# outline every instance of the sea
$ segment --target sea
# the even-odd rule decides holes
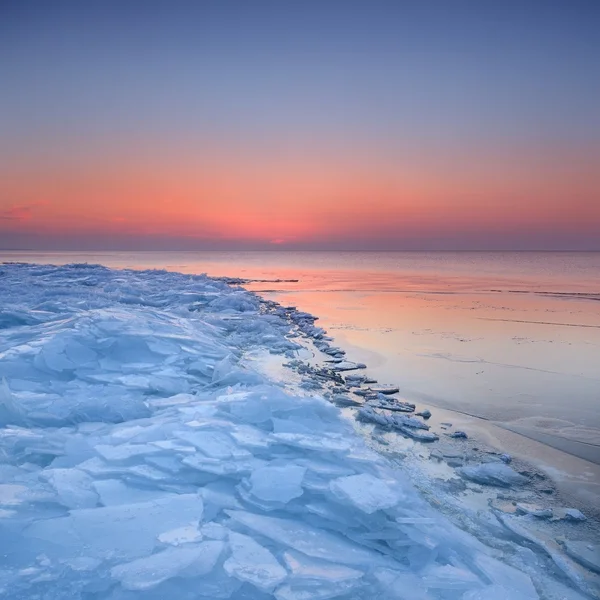
[[[398,385],[407,401],[417,401],[458,421],[500,449],[527,455],[564,482],[574,483],[590,497],[600,494],[600,253],[497,253],[303,252],[274,250],[265,252],[175,251],[48,252],[22,251],[0,251],[0,261],[60,264],[85,262],[120,269],[159,269],[253,280],[243,286],[261,295],[314,314],[352,360],[361,360],[381,383]]]

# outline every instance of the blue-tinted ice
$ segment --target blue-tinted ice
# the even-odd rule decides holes
[[[0,274],[0,376],[0,595],[7,598],[82,599],[213,599],[221,598],[299,600],[538,598],[528,576],[498,560],[498,554],[454,526],[428,504],[396,468],[368,449],[334,405],[318,397],[294,396],[251,368],[246,352],[259,349],[292,357],[299,345],[289,336],[290,322],[276,312],[264,313],[259,297],[211,278],[154,271],[114,271],[97,266],[73,265],[67,267],[3,265]],[[295,325],[318,340],[325,336],[308,314],[295,313]],[[392,425],[428,434],[422,421],[397,415]],[[337,365],[337,371],[363,366],[345,362]]]

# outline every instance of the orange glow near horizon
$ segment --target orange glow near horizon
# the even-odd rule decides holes
[[[380,166],[347,161],[326,164],[320,161],[225,161],[213,160],[200,161],[114,161],[86,162],[76,165],[22,166],[0,175],[0,232],[31,232],[56,237],[72,235],[143,238],[161,237],[197,240],[258,242],[282,247],[346,241],[424,235],[439,235],[451,230],[467,234],[488,231],[558,228],[571,232],[592,230],[600,225],[600,203],[594,201],[600,178],[584,166],[573,172],[557,166],[522,164],[517,160],[498,171],[492,165],[474,164],[457,169],[456,165],[427,167],[419,165]]]

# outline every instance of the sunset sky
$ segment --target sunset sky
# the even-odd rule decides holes
[[[600,2],[596,0],[532,0],[292,1],[118,1],[3,0],[0,4],[0,249],[239,249],[498,250],[553,249],[600,250]]]

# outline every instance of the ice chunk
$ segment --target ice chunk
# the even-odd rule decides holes
[[[275,595],[276,600],[325,600],[343,597],[356,586],[356,581],[343,581],[335,583],[323,583],[303,582],[299,584],[285,584],[281,586],[276,590]]]
[[[339,371],[345,371],[361,369],[365,369],[366,365],[362,363],[357,363],[349,361],[341,361],[343,362],[333,364],[332,369]]]
[[[345,502],[349,502],[364,512],[370,514],[378,510],[390,508],[394,506],[400,501],[401,497],[397,490],[387,482],[368,474],[361,474],[336,479],[330,483],[330,490],[337,498]]]
[[[111,569],[111,576],[120,581],[121,585],[126,589],[137,591],[146,591],[173,577],[180,575],[190,567],[194,576],[204,575],[213,569],[222,551],[223,543],[216,541],[208,541],[198,545],[167,549],[147,557],[140,558],[125,564],[119,565]]]
[[[488,582],[492,584],[492,590],[497,586],[503,589],[511,590],[515,598],[530,599],[536,600],[538,597],[530,577],[521,571],[500,561],[486,554],[480,553],[476,556],[475,565],[480,572],[487,578]],[[482,596],[482,598],[487,598],[487,596]],[[485,590],[491,589],[486,587]]]
[[[329,561],[352,565],[372,564],[378,562],[378,555],[342,537],[311,526],[298,520],[270,517],[244,511],[227,510],[224,511],[236,521],[264,536],[284,545],[297,550],[309,556]]]
[[[202,534],[199,529],[199,521],[192,521],[188,525],[158,534],[158,540],[163,543],[175,546],[200,541],[202,538]]]
[[[88,557],[77,557],[75,558],[69,559],[62,561],[62,562],[70,567],[74,571],[84,572],[87,571],[92,571],[97,568],[102,564],[101,560]]]
[[[265,500],[281,502],[285,503],[302,495],[303,491],[301,485],[307,468],[294,465],[288,466],[267,466],[254,470],[250,477],[251,489],[252,494],[258,498]]]
[[[55,488],[60,502],[69,508],[90,508],[96,506],[99,499],[97,493],[92,487],[93,480],[87,473],[75,468],[59,468],[57,469],[48,469],[44,471],[44,476]]]
[[[165,531],[186,525],[192,521],[201,519],[203,511],[202,499],[195,494],[172,495],[150,502],[111,506],[98,508],[72,510],[70,516],[36,521],[26,529],[25,534],[28,538],[60,544],[60,555],[70,556],[77,555],[84,546],[92,557],[106,557],[113,556],[125,559],[133,559],[149,554],[156,545],[158,536]]]
[[[14,506],[19,504],[24,501],[21,498],[21,494],[27,491],[27,487],[22,485],[2,483],[0,486],[0,506]]]
[[[166,398],[151,399],[147,403],[156,408],[165,408],[175,406],[184,405],[184,406],[194,402],[198,399],[194,395],[187,393],[180,393]]]
[[[5,378],[3,377],[0,383],[0,426],[3,426],[7,424],[22,424],[27,422],[27,418],[25,408],[20,404],[12,393]]]
[[[405,435],[410,438],[415,439],[422,442],[435,442],[440,438],[435,434],[428,431],[424,431],[417,429],[405,427],[399,427],[398,430]]]
[[[550,518],[554,515],[552,509],[548,508],[544,508],[538,505],[529,503],[517,503],[515,506],[517,513],[524,514],[528,514],[540,518]]]
[[[389,395],[400,392],[398,386],[386,385],[384,386],[370,386],[371,391],[378,394]]]
[[[394,569],[386,568],[377,568],[374,572],[375,577],[380,586],[391,600],[431,600],[432,596],[428,593],[421,576],[410,572],[401,572]]]
[[[527,483],[527,478],[519,474],[505,463],[485,463],[477,465],[464,467],[457,469],[460,475],[469,480],[485,485],[492,485],[504,487],[520,486]]]
[[[148,444],[131,444],[105,445],[100,444],[95,447],[96,451],[105,459],[111,461],[125,461],[131,458],[143,455],[159,452],[161,449]]]
[[[600,546],[591,542],[563,540],[563,545],[568,555],[585,567],[598,573],[600,573]]]
[[[300,433],[274,433],[271,437],[279,442],[284,444],[309,450],[341,452],[349,450],[351,446],[351,442],[347,439],[340,437],[321,435],[304,434]]]
[[[568,508],[564,510],[565,519],[573,521],[583,521],[587,520],[586,516],[579,510],[574,508]]]
[[[216,475],[226,476],[246,474],[263,465],[265,462],[255,458],[251,458],[244,460],[227,460],[208,457],[198,454],[189,456],[182,460],[182,463],[197,470]]]
[[[296,582],[304,580],[308,581],[324,583],[336,583],[349,580],[353,580],[362,577],[364,573],[362,571],[339,564],[334,564],[320,560],[316,560],[298,552],[292,551],[288,551],[284,553],[284,559],[292,578]]]
[[[332,397],[332,401],[336,404],[340,406],[360,406],[363,404],[360,400],[352,398],[345,395],[337,394]]]
[[[242,448],[227,434],[217,431],[179,431],[174,433],[178,438],[183,440],[192,444],[205,455],[210,458],[221,460],[248,458],[252,456],[250,452]]]
[[[268,592],[285,580],[288,572],[278,563],[273,554],[250,537],[236,532],[230,532],[229,541],[232,553],[231,557],[225,561],[223,567],[228,574],[239,579],[250,583],[261,590]]]
[[[479,589],[468,591],[462,596],[462,600],[534,600],[537,596],[524,595],[515,591],[513,588],[509,588],[497,585],[491,585]]]
[[[448,565],[436,565],[429,568],[423,573],[423,580],[425,584],[429,589],[449,590],[467,590],[482,587],[482,583],[476,575],[468,570],[447,564]]]
[[[221,524],[215,522],[207,523],[201,527],[201,535],[209,539],[220,540],[224,540],[228,538],[229,530]]]
[[[270,446],[271,442],[266,433],[257,428],[247,425],[239,425],[235,430],[231,432],[231,436],[242,446],[256,450],[266,449]]]

